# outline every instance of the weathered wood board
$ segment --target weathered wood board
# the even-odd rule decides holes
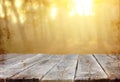
[[[42,82],[49,82],[47,81],[52,82],[56,82],[56,80],[60,82],[74,82],[75,71],[77,63],[78,55],[68,55],[70,56],[65,56],[65,58],[57,65],[43,77]]]
[[[119,60],[117,59],[118,55],[114,56],[106,55],[95,55],[95,57],[103,69],[106,73],[108,76],[110,81],[111,80],[116,81],[116,79],[119,79],[120,82],[120,58]]]
[[[42,59],[43,56],[47,56],[45,55],[36,55],[32,57],[31,57],[17,63],[12,65],[13,66],[9,66],[2,70],[0,74],[0,77],[7,78],[11,77],[20,72],[32,66],[37,63],[38,60]]]
[[[107,76],[100,66],[92,55],[83,55],[85,56],[81,55],[80,54],[78,61],[78,65],[76,73],[75,80],[77,80],[81,82],[82,81],[89,81],[100,80],[103,79],[101,80],[106,80],[107,78]]]
[[[28,55],[30,54],[25,55],[9,54],[9,57],[8,55],[4,55],[4,58],[5,56],[6,60],[1,60],[0,63],[0,82],[120,82],[120,55],[91,55],[93,54],[87,55],[61,55],[63,56],[58,55],[54,55],[38,54]],[[0,57],[2,57],[1,55]]]
[[[4,54],[0,54],[0,61],[7,61],[5,60],[9,59],[16,57],[21,55],[19,54],[6,54],[8,55]]]
[[[24,79],[22,78],[26,79],[29,79],[34,78],[41,79],[48,71],[49,73],[49,69],[50,70],[58,63],[59,63],[62,58],[63,57],[55,56],[47,56],[49,57],[44,57],[40,60],[39,60],[37,64],[36,64],[30,68],[29,68],[22,72],[18,74],[11,78],[14,79]]]

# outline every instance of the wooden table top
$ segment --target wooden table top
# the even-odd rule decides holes
[[[120,55],[111,55],[103,54],[93,55],[95,54],[83,55],[72,54],[64,55],[56,55],[38,54],[1,54],[0,57],[0,82],[120,82]]]

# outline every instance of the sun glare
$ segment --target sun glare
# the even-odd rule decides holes
[[[0,17],[4,18],[5,16],[4,12],[3,14],[3,9],[1,3],[0,5]]]
[[[57,8],[54,6],[51,7],[50,15],[52,19],[55,19],[57,15]]]
[[[81,16],[93,16],[94,15],[93,10],[93,0],[71,0],[72,4],[70,6],[71,9],[70,10],[68,13],[70,13],[67,15],[72,16],[73,16],[77,14]],[[57,7],[56,6],[52,6],[50,10],[50,15],[52,19],[55,19],[57,14]],[[68,3],[69,3],[69,2],[68,1]]]
[[[18,9],[19,8],[22,6],[22,0],[15,0],[15,5]]]
[[[77,14],[79,14],[81,16],[89,16],[93,15],[93,11],[92,8],[93,4],[93,0],[72,0],[74,6],[73,7],[72,12],[71,10],[70,15]]]

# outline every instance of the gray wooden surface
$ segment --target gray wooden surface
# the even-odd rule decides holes
[[[94,80],[101,79],[106,80],[107,76],[105,72],[101,69],[100,65],[97,63],[95,58],[91,55],[83,55],[85,56],[81,55],[80,55],[78,59],[78,66],[76,72],[75,80],[81,81],[80,80],[84,81],[85,80],[89,81],[90,80]]]
[[[5,55],[0,55],[0,82],[120,82],[120,55],[106,55],[108,54],[95,55],[91,54],[87,55],[79,55],[75,54],[69,55],[71,54],[65,55],[55,55],[37,54],[23,54],[25,55],[19,54],[3,54]]]

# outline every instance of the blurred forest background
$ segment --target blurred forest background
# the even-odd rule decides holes
[[[60,54],[77,53],[81,54],[94,53],[103,53],[116,54],[120,53],[120,0],[0,0],[0,53],[41,53]],[[84,3],[82,2],[85,1]]]

